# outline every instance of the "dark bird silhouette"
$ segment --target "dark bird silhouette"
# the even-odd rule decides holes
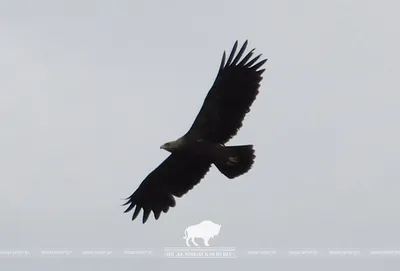
[[[134,193],[130,197],[126,198],[127,202],[123,205],[129,205],[125,212],[129,212],[136,206],[132,217],[132,221],[137,217],[141,209],[143,209],[143,224],[147,221],[152,211],[156,220],[160,217],[161,212],[167,213],[170,208],[176,206],[175,197],[181,197],[199,183],[209,170],[213,163],[221,173],[231,180],[249,171],[255,160],[253,145],[224,146],[236,134],[242,126],[243,120],[257,96],[264,69],[260,69],[267,59],[257,62],[260,58],[261,54],[253,58],[254,48],[241,59],[248,44],[247,40],[235,56],[238,45],[237,40],[227,60],[224,52],[218,73],[214,83],[209,91],[197,116],[188,132],[177,140],[165,143],[161,148],[171,153],[158,167],[147,176]]]

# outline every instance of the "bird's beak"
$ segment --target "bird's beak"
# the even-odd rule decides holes
[[[160,149],[165,149],[165,145],[164,143],[161,147],[160,145]]]

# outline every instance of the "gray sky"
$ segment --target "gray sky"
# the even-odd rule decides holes
[[[400,21],[396,1],[190,1],[6,1],[0,3],[0,75],[1,170],[0,211],[2,217],[0,225],[0,247],[16,249],[67,248],[74,250],[90,248],[159,248],[184,245],[184,228],[207,219],[222,225],[220,235],[209,242],[215,246],[232,246],[239,249],[256,248],[360,248],[400,248],[398,205],[400,188],[398,167],[400,152],[399,103]],[[253,168],[247,175],[229,181],[214,168],[196,188],[177,201],[177,206],[155,221],[152,215],[146,224],[130,220],[132,213],[123,214],[122,199],[130,195],[147,175],[169,155],[158,146],[184,134],[190,126],[216,76],[223,51],[230,51],[235,40],[249,40],[249,46],[268,59],[259,95],[240,132],[229,144],[255,144],[257,158]],[[296,266],[295,260],[243,260],[258,266],[264,264]],[[185,260],[181,265],[197,270],[193,263]],[[120,263],[122,267],[139,264],[133,261]],[[308,261],[324,266],[319,259]]]

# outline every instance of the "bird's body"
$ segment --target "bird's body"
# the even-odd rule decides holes
[[[201,138],[197,138],[190,136],[186,136],[178,139],[174,141],[168,142],[159,148],[161,148],[172,153],[177,152],[185,153],[195,155],[199,157],[212,159],[216,152],[224,147],[222,144],[212,142],[205,140]]]
[[[219,147],[221,146],[217,144],[205,141],[199,141],[183,140],[183,141],[182,145],[177,149],[170,152],[172,153],[176,152],[180,152],[198,156],[200,159],[200,157],[206,159],[212,159],[214,151]]]
[[[162,212],[167,213],[169,208],[175,206],[174,196],[181,197],[199,183],[209,170],[213,163],[220,172],[230,179],[235,178],[249,171],[253,164],[255,159],[253,145],[229,146],[224,146],[241,128],[243,119],[248,112],[258,93],[259,84],[262,79],[261,75],[265,70],[258,70],[267,60],[256,63],[261,55],[250,60],[254,49],[250,52],[239,62],[247,45],[246,41],[235,58],[237,43],[236,42],[226,63],[224,53],[216,80],[206,97],[201,109],[189,131],[177,140],[166,143],[160,147],[170,152],[170,156],[148,175],[135,192],[129,197],[124,205],[131,204],[125,212],[131,211],[136,206],[132,219],[133,220],[137,217],[141,209],[143,209],[143,222],[145,224],[152,210],[157,220]]]

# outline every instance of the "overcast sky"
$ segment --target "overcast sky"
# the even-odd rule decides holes
[[[222,225],[220,234],[209,242],[214,246],[231,246],[244,251],[249,248],[315,248],[400,249],[400,219],[398,213],[400,185],[399,71],[400,54],[399,5],[394,1],[173,1],[52,1],[48,0],[22,1],[3,0],[0,4],[0,122],[1,126],[0,141],[1,182],[0,197],[0,247],[6,249],[39,250],[45,248],[63,248],[77,251],[88,248],[121,250],[125,248],[143,248],[154,250],[185,245],[182,235],[188,226],[209,220]],[[151,216],[144,226],[140,220],[131,221],[132,213],[124,214],[123,200],[136,190],[144,178],[169,155],[158,146],[182,135],[188,130],[216,76],[223,51],[230,51],[236,39],[243,43],[248,38],[249,46],[268,59],[259,94],[240,132],[229,144],[254,144],[257,156],[254,166],[248,174],[233,180],[227,179],[214,167],[199,185],[177,201],[177,205],[157,221]],[[245,261],[257,268],[263,264],[297,266],[295,260],[280,261],[265,259]],[[116,268],[141,266],[145,260],[126,260],[108,262]],[[185,270],[201,270],[201,266],[184,260]],[[11,264],[10,259],[0,258],[1,264]],[[327,264],[318,258],[308,263]],[[94,260],[97,270],[106,265]],[[52,270],[48,260],[40,260]],[[21,268],[29,262],[20,260]],[[367,268],[376,261],[370,259]],[[337,266],[329,264],[333,271]]]

